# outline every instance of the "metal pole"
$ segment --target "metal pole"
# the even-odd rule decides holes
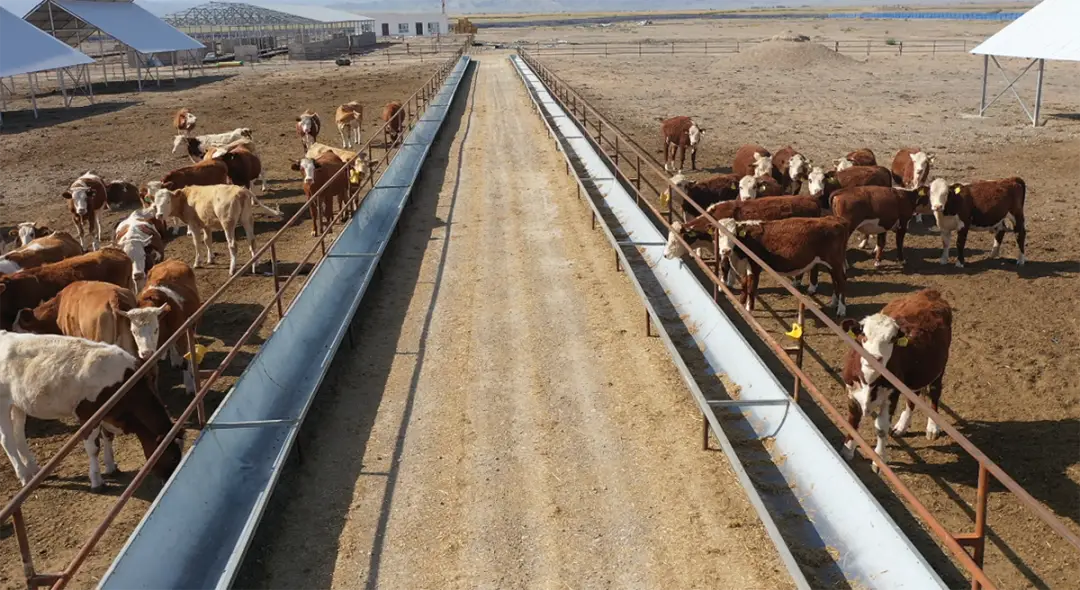
[[[988,71],[989,55],[984,55],[984,61],[980,107],[980,116],[982,116],[986,109],[986,103],[987,81]]]
[[[1044,59],[1039,59],[1039,65],[1037,77],[1036,99],[1034,108],[1033,127],[1037,127],[1040,115],[1041,107],[1043,83]]]
[[[103,37],[98,30],[99,40],[99,51],[104,80],[105,85],[108,86],[108,81],[107,68],[105,62],[103,43]]]
[[[975,527],[973,543],[973,561],[982,569],[984,560],[986,515],[988,488],[988,471],[984,464],[979,462],[977,495],[975,509]],[[981,585],[977,579],[973,578],[972,583],[972,590],[981,590]]]

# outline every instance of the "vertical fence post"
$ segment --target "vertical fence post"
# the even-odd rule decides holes
[[[675,41],[672,41],[671,46],[671,53],[674,54],[675,52]]]
[[[901,55],[902,57],[903,51],[903,41],[899,41],[899,55]]]
[[[639,52],[639,58],[642,54],[642,43],[640,40],[638,44]]]
[[[834,51],[837,53],[839,53],[839,41],[834,41]]]
[[[985,532],[988,486],[988,471],[984,464],[979,462],[977,495],[975,509],[975,520],[974,543],[972,559],[982,569],[984,561]],[[981,590],[981,584],[973,578],[972,585],[972,590]]]
[[[640,193],[641,185],[641,159],[640,155],[636,155],[635,173],[636,172],[634,181],[636,188]]]
[[[936,55],[936,40],[935,40],[933,41],[932,42],[932,55]],[[965,49],[966,51],[966,46]]]
[[[609,43],[605,42],[605,56],[607,56],[609,55],[608,50],[608,44]]]
[[[619,136],[620,135],[616,134],[614,144],[614,163],[617,168],[619,164]]]
[[[868,56],[870,55],[871,45],[871,41],[869,40],[867,40],[866,51],[866,55]]]
[[[721,276],[719,242],[716,228],[710,228],[713,235],[713,272],[718,279],[723,280]],[[719,283],[713,283],[713,294],[714,302],[719,303],[720,299],[720,290]],[[669,210],[672,208],[669,204]]]
[[[707,55],[708,55],[708,43],[709,42],[705,41],[704,46],[704,54]]]

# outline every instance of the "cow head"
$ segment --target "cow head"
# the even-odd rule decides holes
[[[880,362],[883,366],[887,366],[892,357],[897,346],[904,347],[908,345],[908,340],[894,319],[882,313],[878,313],[864,318],[860,323],[849,319],[842,322],[842,328],[863,347],[866,352]],[[872,368],[866,359],[860,357],[860,382],[848,386],[849,395],[863,406],[864,413],[870,401],[870,388],[881,375],[876,369]]]
[[[801,154],[796,154],[791,157],[788,166],[788,174],[791,180],[796,181],[807,178],[810,168],[809,161]]]
[[[684,189],[690,182],[682,173],[676,173],[669,181],[669,186],[661,193],[660,198],[661,207],[669,206],[672,194],[671,185]]]
[[[150,206],[154,212],[154,216],[158,219],[165,220],[172,210],[172,203],[175,193],[165,188],[161,188],[154,192]]]
[[[139,358],[145,360],[150,358],[159,345],[160,323],[160,317],[170,311],[170,304],[167,303],[159,307],[148,307],[138,308],[127,311],[117,311],[129,320],[131,332],[134,338],[138,351]]]
[[[912,185],[906,188],[914,189],[926,184],[929,175],[932,158],[926,152],[921,151],[910,154],[913,165],[913,174]]]
[[[315,170],[319,167],[314,159],[306,157],[294,162],[291,166],[291,169],[295,171],[302,171],[304,174],[303,182],[306,184],[314,181]]]
[[[49,229],[45,228],[39,229],[34,222],[23,222],[18,224],[17,228],[11,230],[10,235],[18,238],[18,243],[20,247],[26,246],[29,242],[33,240],[39,235],[46,235]]]
[[[770,157],[761,153],[754,153],[754,177],[760,177],[770,175],[772,168],[772,162]]]
[[[76,183],[71,186],[68,191],[65,191],[62,196],[66,199],[71,199],[74,213],[80,216],[86,215],[89,211],[90,203],[90,188],[85,185],[80,183]]]
[[[148,267],[158,262],[158,254],[156,250],[148,252],[147,248],[152,242],[152,236],[134,230],[124,236],[120,244],[122,250],[132,261],[132,276],[137,288],[142,289]]]
[[[249,128],[238,128],[237,131],[242,137],[250,140],[253,139],[253,131]]]
[[[841,171],[852,167],[855,164],[846,156],[836,159],[836,171]]]
[[[189,129],[193,128],[196,123],[197,117],[189,111],[184,113],[182,121],[182,128]]]
[[[695,123],[692,123],[688,133],[689,143],[692,149],[696,149],[696,147],[701,140],[705,130],[701,128]]]
[[[936,214],[942,213],[946,206],[950,192],[959,192],[961,185],[957,184],[951,185],[941,178],[937,178],[930,183],[929,198],[930,209]]]
[[[314,115],[308,114],[303,114],[297,118],[297,127],[304,135],[313,135],[315,131]]]
[[[750,200],[756,198],[758,194],[758,178],[751,176],[744,176],[739,182],[739,200]]]
[[[672,223],[664,250],[664,257],[668,259],[673,259],[680,258],[687,254],[687,250],[677,237],[682,235],[683,231],[683,223],[676,221]]]
[[[349,173],[349,182],[354,185],[359,185],[374,172],[377,162],[371,159],[368,152],[361,152],[353,162],[352,167]]]
[[[729,234],[722,231],[716,231],[717,247],[721,260],[727,258],[731,264],[731,270],[737,276],[744,276],[748,269],[748,262],[744,256],[736,255],[737,247]],[[751,221],[737,222],[731,218],[718,219],[720,226],[732,235],[741,238],[745,236],[745,228],[749,226],[760,225],[761,221]]]

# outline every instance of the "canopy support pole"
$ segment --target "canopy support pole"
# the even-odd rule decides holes
[[[980,116],[982,116],[986,109],[986,100],[988,76],[989,55],[984,55],[983,66],[982,85],[980,107]]]
[[[988,103],[982,109],[980,116],[1001,97],[1008,91],[1011,91],[1018,101],[1027,116],[1029,120],[1033,119],[1032,114],[1028,109],[1022,99],[1013,87],[1035,64],[1038,60],[1034,59],[1014,78],[1010,80],[1006,72],[1002,67],[995,56],[990,56],[999,72],[1008,84],[1005,89],[1000,92]]]
[[[1034,109],[1033,123],[1033,127],[1037,127],[1039,124],[1039,120],[1041,108],[1043,84],[1043,76],[1045,59],[1039,59],[1039,64],[1037,76],[1036,91],[1036,97]]]
[[[30,87],[31,101],[35,119],[39,118],[38,117],[38,111],[36,99],[36,89],[34,83],[33,74],[27,74]]]

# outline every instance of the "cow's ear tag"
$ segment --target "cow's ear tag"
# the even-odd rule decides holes
[[[960,194],[961,192],[961,186],[960,188],[959,186],[954,189],[954,193],[956,194]]]
[[[847,333],[852,339],[856,339],[856,335],[852,330],[848,330]]]
[[[731,185],[731,189],[733,190],[737,190],[738,189],[738,185],[736,183],[732,183]]]
[[[739,229],[737,232],[738,237],[745,237],[746,233],[746,230],[744,229]]]
[[[919,196],[926,196],[926,192],[925,188],[921,188],[918,192]]]
[[[896,345],[901,347],[905,347],[909,345],[909,340],[907,336],[902,336],[897,340]]]
[[[797,323],[793,323],[790,331],[785,333],[785,335],[796,340],[801,338],[803,333],[802,326]]]

